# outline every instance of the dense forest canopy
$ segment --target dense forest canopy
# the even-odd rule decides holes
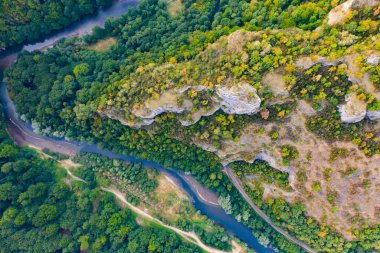
[[[341,20],[334,21],[329,13],[336,17],[343,11],[339,9],[344,1],[316,0],[275,0],[167,1],[145,0],[119,18],[107,20],[104,28],[94,28],[90,36],[67,38],[45,52],[23,52],[16,63],[5,72],[5,81],[21,116],[30,121],[43,134],[98,143],[103,147],[122,153],[156,161],[165,166],[182,170],[195,176],[200,182],[216,192],[224,209],[249,226],[262,244],[284,252],[301,252],[300,248],[287,240],[264,222],[246,203],[224,173],[221,163],[232,162],[231,167],[238,176],[252,199],[276,224],[317,251],[324,252],[369,252],[379,250],[380,222],[369,222],[361,216],[360,202],[349,206],[354,214],[340,210],[338,194],[370,194],[371,182],[377,178],[374,171],[357,172],[372,163],[376,164],[380,150],[378,125],[375,120],[380,109],[379,81],[380,69],[377,58],[380,50],[380,10],[377,5],[365,6],[366,1],[351,1],[352,6]],[[347,217],[349,228],[343,231],[328,222],[325,214],[320,220],[311,215],[303,198],[285,199],[300,188],[311,201],[327,196],[318,208],[328,207],[331,216],[341,214]],[[226,108],[226,101],[221,99],[221,88],[226,87],[238,94],[234,87],[245,87],[249,91],[240,99],[248,102],[258,97],[260,101],[254,113],[230,113],[234,108]],[[332,148],[331,153],[313,159],[312,153],[301,149],[309,136],[313,137],[315,147],[321,143],[321,150],[343,143],[345,147]],[[363,166],[351,166],[349,162],[322,168],[318,167],[325,159],[329,165],[358,154],[363,155],[354,162],[364,161]],[[333,175],[338,181],[353,184],[349,191],[338,192],[333,189]],[[116,42],[105,50],[94,50],[94,46],[111,37]],[[265,158],[268,153],[276,155],[267,161],[253,161],[258,157]],[[359,107],[351,116],[344,115],[353,106]],[[170,11],[175,3],[181,3],[179,11]],[[271,87],[273,79],[278,80],[275,89]],[[338,171],[345,165],[349,166],[344,172]],[[301,165],[306,168],[292,172]],[[258,153],[258,147],[267,152]]]
[[[31,42],[42,38],[52,32],[63,28],[84,16],[94,13],[97,8],[101,6],[106,6],[111,4],[112,0],[61,0],[57,1],[51,0],[34,1],[14,0],[3,0],[0,4],[0,48],[3,48],[28,42]]]
[[[0,176],[0,252],[78,252],[82,251],[94,252],[201,252],[201,250],[193,245],[183,241],[178,235],[156,226],[139,225],[136,221],[136,215],[126,208],[122,209],[116,204],[113,195],[100,190],[95,181],[94,172],[88,167],[82,174],[88,183],[67,180],[63,180],[67,173],[52,159],[41,159],[37,153],[30,149],[15,146],[5,130],[5,122],[1,118],[0,141],[0,163],[1,167]]]

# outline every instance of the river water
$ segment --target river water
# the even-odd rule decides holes
[[[69,142],[45,136],[40,136],[33,132],[28,123],[24,122],[16,117],[14,106],[6,91],[5,84],[2,84],[1,95],[1,100],[3,104],[4,113],[7,118],[8,122],[13,122],[12,127],[16,127],[41,140],[52,142],[59,146],[65,145],[71,148],[85,152],[99,154],[110,158],[142,163],[143,167],[157,169],[170,175],[187,193],[190,197],[196,209],[209,218],[226,229],[230,233],[246,243],[251,248],[260,253],[264,253],[273,252],[273,250],[266,248],[258,243],[257,238],[254,237],[250,229],[243,224],[238,222],[234,217],[228,214],[219,206],[209,204],[201,200],[197,194],[183,177],[181,173],[173,169],[168,169],[157,163],[123,155],[100,149],[96,145],[92,145],[73,141]],[[128,1],[122,0],[116,2],[111,6],[105,9],[100,9],[97,14],[87,17],[54,34],[40,42],[15,48],[8,49],[0,53],[0,72],[10,65],[16,60],[18,55],[23,50],[32,51],[52,46],[56,42],[61,39],[75,35],[85,34],[91,31],[94,26],[103,26],[107,18],[112,17],[117,17],[125,13],[128,9],[137,5],[139,1]]]

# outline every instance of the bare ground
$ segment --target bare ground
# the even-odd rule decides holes
[[[304,101],[284,124],[266,123],[250,124],[242,133],[237,143],[231,140],[224,140],[221,149],[217,149],[195,138],[195,143],[203,148],[214,152],[226,163],[239,160],[251,162],[258,158],[266,160],[275,168],[288,172],[290,185],[294,192],[286,192],[273,185],[265,185],[264,197],[282,197],[289,202],[300,201],[306,206],[307,214],[321,222],[325,222],[339,231],[348,239],[355,239],[350,232],[351,227],[358,227],[364,222],[370,224],[378,224],[380,220],[379,210],[380,196],[380,176],[379,171],[380,155],[376,155],[370,158],[365,156],[352,142],[327,142],[317,137],[306,129],[305,124],[306,114],[313,113],[312,108],[306,108],[309,106]],[[299,153],[299,157],[290,163],[290,166],[283,166],[281,156],[281,147],[285,143],[296,147]],[[349,153],[347,157],[338,157],[334,162],[330,158],[331,150],[336,147],[347,149]],[[274,128],[278,129],[279,135],[278,140],[272,140],[267,134]],[[304,182],[300,182],[297,178],[298,171],[304,171],[307,177]],[[332,204],[328,201],[328,196],[333,193],[337,196]],[[312,186],[317,182],[322,190],[315,191]],[[265,134],[258,134],[259,128],[265,128]],[[347,173],[353,168],[355,169],[355,173]],[[370,182],[369,186],[366,182]]]
[[[204,202],[212,205],[219,206],[218,202],[218,198],[216,194],[207,188],[198,183],[193,177],[185,174],[182,174],[182,176],[187,182],[190,186],[197,194],[200,200]]]
[[[149,205],[149,212],[154,215],[162,217],[166,220],[173,224],[183,215],[184,210],[186,207],[186,203],[190,205],[189,199],[185,192],[169,177],[162,174],[157,177],[159,184],[156,190],[151,194],[157,204],[153,207]],[[142,207],[146,205],[142,203]]]
[[[109,50],[111,47],[117,43],[117,40],[115,38],[111,37],[99,41],[94,44],[90,45],[88,48],[93,50],[98,51],[100,52]]]
[[[171,17],[176,17],[184,8],[184,6],[181,0],[167,0],[167,8],[169,13]]]
[[[122,193],[114,187],[109,187],[111,188],[102,188],[102,190],[109,192],[113,194],[123,203],[129,207],[132,211],[145,218],[164,227],[173,231],[179,235],[184,239],[190,242],[195,244],[200,247],[204,250],[208,252],[215,253],[225,253],[225,251],[222,251],[208,246],[204,244],[194,232],[187,232],[171,226],[165,224],[159,220],[153,217],[142,210],[134,206],[127,201]]]

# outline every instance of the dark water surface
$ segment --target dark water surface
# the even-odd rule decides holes
[[[94,153],[114,159],[120,159],[125,161],[142,163],[145,168],[153,168],[164,172],[170,175],[187,193],[190,197],[196,209],[221,226],[245,243],[251,248],[260,253],[274,252],[273,250],[266,248],[258,243],[257,239],[252,234],[251,230],[243,224],[238,222],[233,216],[228,214],[219,206],[208,204],[202,201],[183,177],[181,172],[171,169],[166,168],[157,163],[119,154],[109,151],[100,149],[97,145],[64,140],[45,136],[38,136],[38,138],[50,141],[60,145],[71,145],[72,148],[83,152]],[[45,39],[44,41],[28,45],[21,47],[17,47],[9,49],[0,53],[0,72],[10,65],[16,60],[18,55],[23,50],[32,51],[52,46],[56,42],[61,39],[75,35],[88,33],[96,26],[103,26],[107,18],[112,17],[117,17],[126,12],[128,8],[135,7],[139,2],[135,0],[130,1],[122,0],[116,2],[108,8],[99,10],[98,13],[83,19]],[[17,118],[13,103],[9,98],[4,84],[2,84],[1,93],[1,100],[3,104],[4,112],[8,120],[14,121],[18,126],[32,135],[36,136],[36,133],[33,133],[30,124]]]

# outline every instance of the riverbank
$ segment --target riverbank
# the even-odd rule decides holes
[[[99,185],[100,189],[107,192],[111,193],[123,204],[121,205],[124,209],[126,207],[134,212],[139,216],[164,228],[172,231],[176,233],[180,236],[185,240],[196,245],[206,251],[212,253],[225,253],[230,252],[216,249],[203,243],[200,236],[193,231],[185,231],[175,226],[168,224],[161,220],[156,218],[156,215],[152,215],[150,209],[144,208],[134,205],[128,201],[125,197],[125,193],[119,190],[119,187],[113,184],[106,186]],[[56,160],[56,162],[60,164],[62,168],[64,168],[68,176],[61,179],[70,187],[68,188],[72,189],[72,182],[75,181],[81,182],[86,184],[89,183],[77,176],[72,172],[72,169],[83,169],[83,164],[76,163],[69,159],[65,160],[58,160],[48,154],[45,154],[44,152],[37,148],[37,150],[40,155],[42,159],[50,158]],[[175,193],[181,195],[187,199],[182,191],[176,183],[170,179],[166,173],[162,173],[162,177],[167,179],[170,184],[175,188],[176,188]],[[239,245],[236,241],[232,240],[232,253],[241,253],[246,252],[241,245]],[[37,147],[31,147],[35,149]]]
[[[242,196],[258,215],[264,219],[270,226],[278,232],[280,233],[290,241],[295,244],[296,244],[302,248],[306,251],[310,253],[317,253],[317,252],[301,241],[298,240],[287,233],[287,232],[280,228],[272,222],[268,216],[256,206],[248,195],[245,191],[239,180],[234,174],[230,167],[227,164],[225,167],[225,173],[227,174],[231,181],[238,190]]]
[[[10,116],[7,120],[7,131],[16,144],[22,146],[29,146],[41,150],[46,149],[52,152],[62,154],[67,156],[72,157],[79,153],[83,147],[79,144],[75,144],[67,141],[61,140],[54,140],[50,138],[43,136],[37,134],[30,129],[21,124],[19,119]],[[189,183],[194,192],[196,192],[200,200],[207,204],[210,204],[215,206],[219,206],[218,201],[216,194],[200,184],[191,176],[183,173],[179,173],[180,176]],[[180,183],[168,173],[164,173],[168,176],[178,185],[180,186]]]
[[[200,184],[191,176],[184,173],[179,174],[186,180],[192,189],[196,192],[200,199],[202,201],[208,204],[210,204],[216,206],[220,206],[218,202],[218,198],[216,194],[210,190]]]
[[[111,193],[116,197],[130,209],[134,212],[143,217],[151,221],[175,232],[180,235],[180,236],[186,240],[195,244],[200,247],[204,250],[208,252],[215,253],[227,253],[224,251],[218,250],[208,246],[204,244],[194,232],[187,232],[171,226],[165,224],[159,220],[153,217],[147,213],[140,209],[134,206],[126,200],[124,196],[119,190],[112,186],[108,188],[101,187],[102,191],[103,190]]]
[[[70,142],[63,140],[41,136],[33,132],[26,123],[18,119],[12,101],[9,100],[6,93],[2,93],[3,99],[8,120],[8,132],[12,135],[14,140],[21,145],[32,145],[41,149],[47,149],[53,152],[59,153],[70,156],[73,156],[79,152],[86,152],[95,153],[116,159],[121,159],[127,161],[131,160],[141,162],[147,167],[151,167],[167,172],[178,181],[180,186],[187,192],[193,201],[195,207],[201,212],[233,234],[259,252],[273,252],[258,243],[257,239],[252,234],[252,230],[235,219],[232,215],[228,215],[217,203],[217,196],[210,191],[199,184],[194,184],[197,181],[187,180],[178,174],[178,171],[168,169],[156,163],[141,160],[114,153],[110,151],[101,150],[94,145],[85,145],[78,142]],[[61,38],[68,37],[77,34],[82,34],[90,31],[94,26],[104,24],[105,19],[115,13],[109,12],[100,18],[98,16],[88,22],[80,22],[78,26],[73,28],[71,31],[65,29],[61,34]],[[24,50],[30,51],[51,46],[60,38],[55,36],[41,43],[25,46]],[[2,66],[6,67],[14,61],[18,52],[13,52],[15,53],[6,59],[7,64]],[[120,13],[124,12],[130,6],[127,1],[122,1],[123,5],[129,5],[124,9],[120,6],[116,9]]]
[[[94,144],[90,145],[86,143],[81,143],[73,141],[67,141],[63,139],[52,138],[34,133],[30,126],[25,122],[17,118],[15,108],[7,93],[4,83],[1,88],[1,96],[5,112],[7,124],[7,131],[15,142],[22,146],[31,146],[41,150],[46,149],[52,152],[62,154],[71,157],[73,157],[80,152],[95,153],[113,159],[118,159],[130,162],[141,163],[144,168],[152,168],[164,172],[189,195],[196,209],[206,216],[211,220],[225,228],[230,233],[238,238],[260,253],[272,252],[272,250],[266,248],[259,244],[257,240],[253,235],[251,230],[246,226],[240,223],[232,216],[227,214],[217,203],[217,199],[216,194],[200,184],[193,178],[189,175],[170,169],[165,168],[157,163],[115,153],[114,152],[100,149]]]

